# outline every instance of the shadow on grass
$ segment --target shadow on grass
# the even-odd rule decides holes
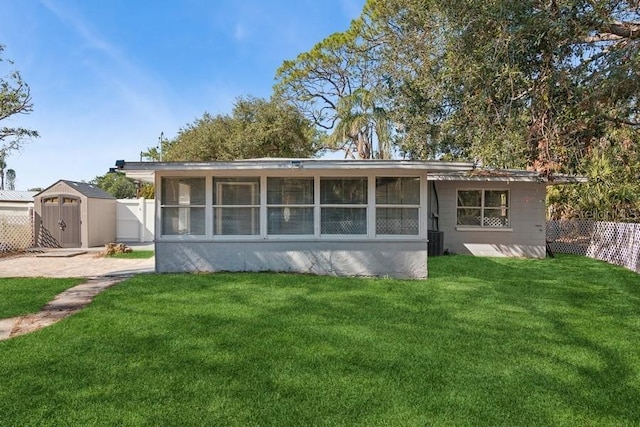
[[[0,421],[90,422],[95,416],[107,423],[209,424],[292,424],[389,425],[462,424],[514,425],[637,424],[640,420],[638,301],[632,278],[622,274],[623,282],[609,280],[618,273],[569,258],[558,263],[443,257],[443,262],[430,260],[431,279],[423,281],[375,280],[275,274],[153,275],[135,277],[97,297],[90,308],[57,326],[0,348],[0,373],[5,391],[0,391]],[[25,403],[12,396],[26,396]]]

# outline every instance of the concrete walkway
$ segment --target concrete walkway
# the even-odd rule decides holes
[[[79,277],[88,278],[86,282],[71,288],[59,294],[37,313],[8,319],[0,319],[0,340],[4,340],[40,329],[53,324],[78,311],[91,302],[95,295],[135,274],[154,272],[154,258],[144,259],[122,259],[102,257],[98,250],[78,251],[71,253],[59,249],[56,253],[44,255],[37,253],[14,257],[0,259],[0,277]]]
[[[58,278],[73,277],[86,277],[113,276],[149,272],[153,272],[155,264],[154,258],[142,259],[129,259],[107,258],[101,256],[100,251],[91,249],[81,254],[67,257],[63,256],[44,256],[40,253],[34,253],[16,257],[0,258],[0,277],[54,277]],[[48,251],[45,255],[74,253],[69,250]]]

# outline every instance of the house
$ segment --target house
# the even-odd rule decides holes
[[[32,191],[0,190],[0,216],[27,216],[34,205],[34,195],[38,192]]]
[[[427,276],[429,237],[442,240],[431,250],[482,255],[545,257],[545,187],[552,182],[536,173],[523,171],[478,171],[468,162],[378,160],[258,159],[226,162],[116,162],[116,168],[135,179],[154,183],[156,188],[155,229],[156,271],[161,272],[208,271],[287,271],[335,275],[380,276],[423,278]]]
[[[34,196],[34,206],[35,216],[34,225],[36,246],[45,247],[85,248],[103,245],[115,241],[116,235],[116,199],[112,196],[93,184],[63,180],[59,180]]]

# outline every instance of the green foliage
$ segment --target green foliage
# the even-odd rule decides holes
[[[241,159],[267,157],[287,157],[304,158],[313,156],[319,149],[317,133],[310,123],[295,107],[275,98],[268,101],[263,99],[249,97],[237,99],[231,115],[212,115],[205,112],[202,117],[180,130],[176,138],[163,144],[163,161],[227,161]],[[155,160],[159,160],[159,151],[152,147],[144,155]]]
[[[363,13],[367,37],[380,60],[381,78],[386,76],[395,119],[401,131],[400,150],[415,158],[427,158],[450,154],[454,157],[477,159],[489,167],[530,167],[546,173],[556,171],[575,172],[582,158],[591,146],[604,137],[611,139],[622,126],[631,129],[638,138],[639,46],[640,12],[635,2],[597,2],[570,0],[544,2],[539,0],[486,2],[481,0],[442,2],[427,0],[369,0]]]
[[[609,221],[638,222],[640,218],[640,154],[640,147],[629,140],[621,145],[613,144],[608,141],[603,141],[601,145],[592,149],[580,165],[580,173],[588,178],[588,182],[583,184],[568,186],[555,187],[549,190],[547,199],[552,208],[550,214],[551,219],[583,218]]]
[[[274,88],[277,95],[298,106],[318,128],[329,133],[325,141],[325,148],[333,150],[344,150],[348,157],[365,159],[376,158],[390,158],[391,125],[383,99],[379,96],[382,82],[375,70],[375,58],[369,55],[366,41],[362,39],[360,32],[360,21],[354,21],[351,28],[347,31],[333,34],[313,47],[311,51],[300,54],[295,60],[286,60],[277,71],[276,77],[278,81]]]
[[[640,366],[638,320],[640,289],[636,273],[583,257],[560,256],[547,260],[500,259],[453,256],[429,258],[430,279],[413,281],[325,277],[285,274],[141,274],[107,290],[79,313],[39,332],[0,342],[0,425],[164,425],[175,426],[230,425],[306,426],[529,425],[640,425]]]
[[[17,71],[13,70],[4,75],[0,75],[0,154],[3,158],[12,151],[20,149],[27,138],[28,139],[38,137],[37,131],[31,130],[25,128],[4,126],[3,125],[7,119],[18,114],[27,114],[32,112],[33,106],[31,98],[29,86],[22,79],[21,74]],[[4,50],[4,45],[0,45],[0,65],[4,63],[12,65],[12,61],[2,58],[1,54]]]
[[[137,197],[136,185],[135,181],[125,176],[125,174],[119,173],[108,173],[104,175],[95,177],[90,183],[95,185],[118,199],[133,198]]]
[[[489,167],[534,169],[544,175],[559,173],[590,173],[603,167],[603,160],[615,167],[615,179],[607,180],[607,189],[599,183],[559,191],[576,193],[571,206],[633,206],[637,197],[632,183],[637,180],[637,156],[629,156],[623,167],[617,158],[621,147],[640,142],[640,9],[636,1],[547,0],[457,0],[444,2],[433,0],[368,0],[360,17],[345,32],[332,35],[292,61],[285,61],[278,71],[276,91],[304,108],[318,126],[331,130],[329,142],[364,147],[374,139],[374,125],[385,123],[377,137],[396,146],[388,149],[410,159],[472,160]],[[369,151],[357,149],[363,158]]]

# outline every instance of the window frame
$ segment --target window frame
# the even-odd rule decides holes
[[[377,169],[353,171],[353,175],[348,171],[337,169],[296,171],[260,170],[242,169],[244,170],[226,170],[162,171],[156,174],[156,199],[160,201],[163,190],[162,181],[167,178],[185,179],[204,178],[206,190],[205,197],[205,205],[185,205],[179,207],[190,207],[205,208],[205,234],[192,235],[184,234],[156,234],[156,240],[165,242],[184,241],[212,242],[217,241],[241,242],[260,241],[351,241],[356,242],[379,241],[414,241],[427,239],[427,219],[421,217],[427,210],[428,175],[426,171],[418,170],[383,170]],[[268,234],[268,209],[272,207],[285,206],[268,202],[268,178],[301,178],[313,180],[313,203],[291,206],[313,208],[313,234]],[[258,234],[228,235],[216,234],[215,213],[214,209],[219,206],[214,199],[214,183],[216,178],[249,178],[259,183],[259,204],[240,206],[258,209],[259,227]],[[376,207],[406,207],[410,205],[400,205],[376,204],[376,178],[418,178],[420,182],[419,204],[410,206],[418,209],[418,234],[376,234]],[[362,222],[365,232],[361,234],[321,234],[321,208],[364,208],[364,218]],[[321,203],[321,179],[362,179],[366,188],[360,200],[366,197],[366,204],[355,203],[336,204],[332,203]],[[163,208],[170,205],[156,204],[156,230],[162,231]]]
[[[403,237],[420,236],[421,232],[421,204],[422,200],[421,181],[420,176],[396,176],[374,175],[374,193],[377,189],[377,185],[378,179],[387,179],[391,178],[400,179],[418,179],[418,203],[378,203],[377,195],[375,198],[375,224],[373,232],[374,232],[376,236],[395,237]],[[413,210],[417,211],[417,229],[416,233],[408,234],[396,234],[378,233],[378,209],[394,209]]]
[[[199,239],[206,238],[207,236],[207,177],[203,175],[167,175],[159,177],[160,187],[157,192],[156,196],[160,201],[158,208],[160,213],[155,229],[159,231],[158,235],[163,239],[173,239],[177,238],[182,239]],[[180,204],[180,195],[178,198],[178,203],[164,203],[163,195],[164,185],[163,180],[170,179],[186,180],[199,179],[204,179],[205,204]],[[179,233],[173,234],[165,234],[163,225],[164,221],[164,213],[166,209],[184,209],[188,212],[189,222],[191,222],[191,211],[193,208],[198,209],[203,209],[204,217],[204,234]]]
[[[512,226],[511,211],[512,207],[511,202],[511,189],[502,187],[490,188],[467,187],[456,189],[456,217],[455,226],[458,231],[480,230],[493,231],[512,231]],[[480,210],[480,224],[476,225],[472,224],[458,224],[459,212],[462,209],[475,209]],[[486,206],[486,193],[491,191],[506,192],[507,196],[506,206],[498,207],[494,207]],[[459,204],[459,192],[470,191],[480,192],[480,206],[463,206]],[[487,218],[494,218],[485,215],[485,211],[496,211],[499,210],[506,210],[506,225],[502,226],[486,225],[485,224]]]
[[[369,176],[363,175],[346,176],[343,174],[341,175],[319,175],[317,181],[318,181],[317,198],[317,227],[316,225],[317,236],[321,239],[331,240],[335,239],[340,240],[359,239],[368,238],[371,234],[369,225],[371,197],[371,184]],[[365,232],[356,234],[340,234],[322,233],[322,209],[342,209],[363,209],[365,213],[364,222]],[[365,203],[322,203],[322,180],[364,180],[366,188],[364,193]]]
[[[245,175],[240,176],[222,175],[211,175],[208,179],[211,183],[211,231],[211,237],[215,239],[227,239],[231,240],[256,239],[262,237],[262,201],[263,185],[262,178],[258,175]],[[218,231],[222,229],[223,224],[216,221],[216,209],[251,209],[249,210],[258,209],[258,214],[257,223],[253,224],[252,218],[252,228],[257,226],[257,233],[245,234],[224,234]],[[252,187],[252,192],[257,190],[257,204],[253,203],[249,204],[221,204],[220,202],[222,195],[221,188],[230,187],[248,186]],[[224,181],[216,183],[216,178],[229,179],[229,178],[248,181]]]
[[[266,225],[264,231],[264,233],[268,239],[285,239],[293,237],[314,237],[316,234],[316,213],[315,196],[317,184],[314,176],[308,176],[300,177],[267,175],[265,178],[266,184],[266,200],[265,204],[266,214]],[[311,209],[312,224],[311,225],[311,233],[302,234],[298,233],[269,233],[269,209],[278,209],[280,208],[287,209]],[[269,203],[269,179],[294,180],[306,180],[311,182],[311,203],[302,203],[298,204],[294,203]],[[295,184],[286,184],[286,186],[291,186]]]

